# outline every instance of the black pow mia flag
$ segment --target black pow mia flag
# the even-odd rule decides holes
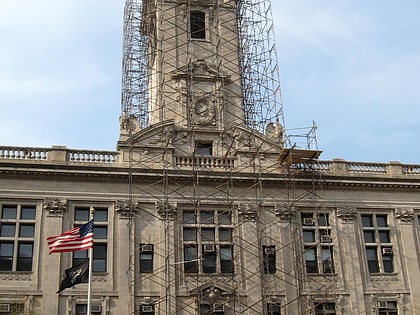
[[[65,270],[64,274],[64,278],[63,278],[60,283],[59,290],[55,293],[58,293],[67,288],[69,288],[77,284],[82,283],[88,283],[89,273],[89,260],[87,259],[82,263]]]

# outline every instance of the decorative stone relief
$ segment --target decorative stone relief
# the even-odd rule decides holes
[[[243,132],[242,130],[235,130],[233,134],[234,140],[234,146],[236,150],[244,149],[247,148],[250,150],[254,150],[257,148],[255,135]]]
[[[138,211],[138,204],[136,203],[131,203],[131,207],[130,208],[130,203],[129,201],[125,201],[117,200],[116,203],[115,209],[116,211],[119,215],[121,219],[125,218],[126,219],[130,218],[130,212],[132,218]]]
[[[245,221],[255,221],[258,217],[258,207],[257,205],[241,204],[239,205],[237,205],[238,213]]]
[[[295,215],[294,207],[289,205],[286,203],[280,206],[275,205],[274,212],[275,210],[275,215],[279,217],[281,221],[290,221]]]
[[[136,132],[140,130],[139,123],[136,117],[132,114],[128,116],[127,115],[126,111],[123,111],[120,117],[119,118],[120,128],[120,132],[130,132],[130,128],[131,130],[131,132]]]
[[[395,210],[396,216],[399,220],[400,218],[401,223],[412,223],[413,221],[414,216],[414,212],[412,208],[396,208]]]
[[[161,219],[173,219],[176,217],[177,211],[177,205],[176,203],[160,202],[156,202],[155,204],[155,208],[156,208],[159,215],[160,215]]]
[[[43,208],[49,213],[49,216],[62,216],[63,212],[67,210],[68,208],[68,203],[67,199],[63,198],[53,198],[49,197],[44,199],[44,204]]]
[[[196,93],[193,98],[193,102],[190,110],[191,114],[191,121],[193,125],[204,126],[214,126],[216,123],[216,114],[215,105],[216,97],[211,93]]]
[[[6,273],[0,273],[0,280],[5,281],[31,281],[32,279],[32,273],[18,273],[12,272],[14,273],[8,272],[4,272]]]
[[[278,123],[275,124],[271,122],[266,125],[266,129],[265,132],[266,136],[277,143],[280,143],[282,147],[284,144],[284,128]]]
[[[173,143],[174,131],[172,125],[171,127],[167,127],[163,128],[161,132],[156,135],[151,142],[152,144],[155,143],[160,143],[165,146]]]
[[[344,222],[350,223],[353,222],[357,215],[357,211],[356,210],[354,207],[340,207],[336,209],[337,217],[341,218]]]

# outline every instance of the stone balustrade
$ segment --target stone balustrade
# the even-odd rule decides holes
[[[234,158],[215,157],[211,156],[194,157],[188,156],[175,156],[174,159],[175,166],[182,167],[196,167],[219,168],[234,168]]]
[[[98,151],[78,150],[71,150],[68,152],[69,160],[70,162],[79,163],[116,163],[118,154],[117,152],[103,151]]]
[[[48,154],[50,150],[45,148],[25,147],[20,147],[4,146],[0,148],[0,160],[38,160],[36,161],[44,160],[48,160]]]
[[[21,147],[2,146],[4,147],[0,147],[0,162],[11,161],[17,161],[28,162],[32,161],[37,162],[42,161],[60,163],[93,163],[116,164],[119,153],[114,151],[102,151],[80,150],[67,149],[66,147],[60,146],[54,146],[51,148]]]
[[[33,163],[81,164],[88,165],[118,166],[119,160],[120,152],[116,151],[101,151],[69,149],[63,146],[54,146],[50,148],[26,147],[0,146],[0,163],[10,162]],[[397,161],[391,161],[387,163],[361,162],[351,162],[340,159],[334,159],[329,161],[317,160],[310,163],[296,163],[292,164],[293,170],[299,172],[315,172],[321,174],[327,174],[333,176],[420,176],[420,165],[410,164],[403,164]],[[227,157],[205,156],[198,157],[186,156],[173,156],[173,166],[188,169],[195,167],[213,169],[231,169],[240,166],[235,158]]]

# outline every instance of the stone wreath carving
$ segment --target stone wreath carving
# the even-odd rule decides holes
[[[213,95],[207,94],[196,94],[193,99],[193,103],[191,109],[191,117],[193,125],[204,126],[211,126],[215,125],[216,121],[215,112],[215,99]]]

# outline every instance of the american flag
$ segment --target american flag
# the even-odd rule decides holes
[[[62,234],[47,237],[47,240],[49,248],[49,254],[59,252],[71,252],[79,250],[85,250],[93,247],[93,220],[91,220],[83,225],[74,228]]]

